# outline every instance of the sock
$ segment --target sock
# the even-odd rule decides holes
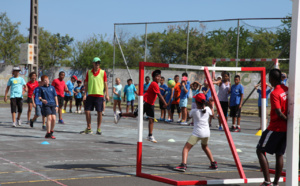
[[[238,128],[240,128],[240,125],[237,125]]]
[[[149,136],[151,136],[153,135],[149,133],[148,137]]]
[[[234,127],[236,127],[236,124],[233,124]]]

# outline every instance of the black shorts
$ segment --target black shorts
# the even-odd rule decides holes
[[[229,107],[228,102],[226,102],[220,101],[221,106],[223,113],[225,117],[228,117],[228,105]]]
[[[71,96],[65,96],[64,99],[64,101],[69,102],[67,101],[72,101],[73,99],[73,97]]]
[[[162,107],[164,106],[164,104],[160,99],[159,102],[159,106],[161,110],[165,110],[167,108]]]
[[[45,115],[45,117],[49,115],[56,115],[56,106],[47,106],[43,105],[42,108],[42,113],[44,117]]]
[[[27,103],[33,103],[32,98],[28,97],[27,99]]]
[[[93,111],[94,109],[95,108],[97,112],[102,112],[103,110],[103,97],[97,97],[87,96],[85,104],[85,111]]]
[[[17,108],[18,110],[19,111],[17,112],[22,113],[23,101],[23,99],[21,98],[10,98],[11,112],[12,113],[16,113]]]
[[[239,109],[239,105],[235,105],[237,106],[231,106],[230,109],[230,117],[238,117],[239,118],[241,114],[241,109]]]
[[[266,129],[262,134],[262,135],[258,143],[256,148],[261,151],[264,152],[266,152],[270,154],[282,155],[285,153],[286,145],[286,132],[280,132],[270,131]]]
[[[258,116],[261,117],[261,108],[262,107],[258,106]]]
[[[177,113],[181,113],[181,107],[180,109],[179,104],[171,104],[171,113],[174,113],[175,109],[176,106],[177,109]]]
[[[59,106],[61,109],[63,107],[64,97],[62,97],[58,95],[57,97]]]
[[[76,104],[76,106],[81,106],[82,104],[82,98],[75,98]]]
[[[144,107],[143,110],[144,108],[144,113],[146,113],[146,117],[147,116],[153,119],[155,115],[154,114],[154,105],[150,105],[149,103],[144,102],[143,107]]]

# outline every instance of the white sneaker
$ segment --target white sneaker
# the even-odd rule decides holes
[[[147,140],[154,143],[158,143],[157,142],[154,137],[155,136],[149,136],[148,135]]]
[[[118,111],[117,111],[115,115],[114,113],[114,123],[117,124],[118,124],[118,123],[120,119],[121,118],[119,114],[121,113]]]
[[[16,122],[12,122],[12,127],[16,127]]]
[[[17,122],[18,126],[21,126],[22,124],[21,118],[19,121],[17,118]]]
[[[181,123],[181,119],[179,119],[178,118],[177,123]]]
[[[78,113],[81,114],[81,110],[79,110]]]
[[[102,112],[102,116],[106,116],[105,112]]]
[[[186,122],[180,122],[180,125],[188,125],[188,123]]]
[[[78,111],[75,111],[75,113],[78,113]]]

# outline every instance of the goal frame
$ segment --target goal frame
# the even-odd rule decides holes
[[[143,134],[143,114],[138,114],[138,121],[137,119],[138,129],[137,155],[136,164],[136,176],[158,181],[170,184],[177,185],[197,185],[226,184],[249,183],[259,183],[264,181],[264,178],[246,178],[244,171],[237,152],[223,112],[220,110],[221,106],[210,75],[209,70],[218,71],[257,71],[261,73],[262,85],[262,117],[265,118],[266,116],[266,72],[265,67],[213,67],[197,66],[189,65],[167,64],[163,63],[143,62],[139,62],[139,80],[138,103],[138,112],[143,113],[143,95],[144,73],[144,68],[148,67],[169,68],[182,69],[203,70],[209,85],[214,100],[217,108],[218,113],[221,118],[222,124],[236,165],[239,173],[240,179],[230,179],[208,180],[196,180],[180,181],[167,178],[159,176],[148,174],[142,172],[142,156]],[[285,177],[281,177],[279,181],[285,181]],[[267,121],[263,120],[264,124]]]

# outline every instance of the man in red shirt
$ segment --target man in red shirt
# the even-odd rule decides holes
[[[271,105],[270,122],[268,127],[263,133],[258,143],[257,148],[257,154],[259,161],[264,177],[265,181],[260,185],[265,186],[272,186],[278,185],[278,181],[281,175],[282,170],[283,166],[283,156],[285,152],[286,146],[287,121],[288,87],[281,83],[281,71],[277,69],[272,69],[269,74],[269,81],[274,88],[274,89],[271,93],[270,97]],[[266,152],[270,154],[276,154],[276,169],[275,176],[273,184],[271,182],[269,172],[269,166],[268,161],[265,154]]]
[[[154,104],[157,97],[157,95],[162,102],[165,109],[167,107],[167,103],[166,103],[164,98],[160,93],[160,89],[158,83],[160,82],[161,76],[161,72],[160,70],[156,70],[152,72],[152,76],[153,80],[149,87],[144,95],[144,103],[143,108],[144,106],[144,112],[149,118],[148,128],[149,132],[147,139],[149,141],[154,142],[152,143],[157,143],[157,142],[152,134],[153,130],[154,122]],[[138,116],[138,108],[136,108],[134,112],[135,113],[119,113],[115,114],[114,119],[116,125],[122,116],[130,117],[134,117],[134,118]]]
[[[35,73],[37,72],[31,72],[29,75],[30,81],[26,84],[28,88],[28,96],[27,101],[28,105],[27,118],[27,124],[31,123],[30,122],[30,118],[33,105],[32,99],[32,95],[35,88],[39,86],[38,81],[36,81],[37,74]]]
[[[59,78],[53,80],[52,85],[55,89],[57,94],[57,97],[59,105],[58,111],[59,117],[58,123],[63,124],[64,124],[64,122],[62,118],[62,109],[64,101],[64,92],[68,92],[70,95],[70,92],[67,87],[65,81],[63,80],[65,76],[65,72],[61,71],[60,73],[59,71]]]

